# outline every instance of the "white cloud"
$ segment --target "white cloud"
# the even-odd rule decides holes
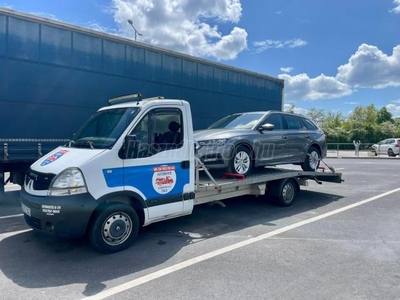
[[[389,12],[397,14],[400,14],[400,0],[394,0],[393,3],[395,6],[394,8],[389,11]]]
[[[339,81],[333,77],[326,76],[323,74],[315,78],[311,78],[305,73],[292,76],[286,74],[282,74],[278,75],[278,77],[285,80],[285,99],[292,100],[310,100],[327,99],[338,98],[352,94],[351,88],[346,84]]]
[[[344,104],[351,105],[359,105],[362,103],[358,102],[354,102],[350,101],[351,102],[344,102]]]
[[[2,4],[0,4],[1,7],[3,8],[10,9],[14,9],[14,6],[10,4],[4,3]]]
[[[292,67],[282,67],[281,66],[280,71],[287,73],[291,73],[289,72],[293,71],[294,68]]]
[[[123,33],[128,36],[134,37],[134,30],[126,21],[131,18],[136,29],[144,35],[137,40],[153,45],[198,56],[213,57],[219,60],[235,59],[239,53],[247,48],[247,33],[245,29],[237,27],[233,28],[230,33],[224,35],[215,24],[239,22],[242,12],[240,0],[200,0],[196,1],[184,0],[112,0],[113,4],[112,10],[115,22],[119,24]]]
[[[42,17],[45,18],[53,20],[58,20],[58,19],[55,15],[47,13],[41,12],[33,12],[31,13]]]
[[[255,48],[257,53],[260,53],[272,48],[293,48],[302,47],[308,44],[305,40],[298,38],[294,39],[288,40],[287,41],[275,40],[267,40],[254,42],[253,45]]]
[[[355,54],[351,56],[347,64],[340,66],[336,78],[341,81],[356,87],[383,88],[391,86],[395,87],[400,85],[400,44],[393,48],[393,52],[391,56],[389,56],[384,53],[375,46],[365,44],[361,44]]]
[[[400,117],[400,106],[398,105],[393,104],[389,104],[385,106],[388,111],[394,116],[392,117]]]
[[[90,21],[86,23],[83,26],[90,29],[97,31],[105,32],[111,34],[118,34],[118,32],[114,29],[112,29],[105,27],[98,23],[94,21]]]
[[[400,99],[396,99],[398,100],[391,101],[394,103],[400,103]]]
[[[392,56],[388,56],[376,47],[362,43],[359,47],[356,53],[351,56],[348,63],[339,67],[337,75],[334,77],[322,75],[311,79],[307,74],[300,74],[293,76],[286,74],[280,74],[278,77],[285,80],[285,97],[289,100],[308,100],[329,99],[338,98],[350,95],[358,90],[356,88],[377,88],[396,87],[400,86],[400,45],[394,47]],[[360,104],[352,102],[346,102],[347,104]],[[400,98],[398,101],[393,103],[400,103]],[[284,68],[280,68],[283,73]]]

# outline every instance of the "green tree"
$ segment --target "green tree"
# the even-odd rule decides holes
[[[365,107],[361,106],[356,107],[350,115],[347,120],[344,124],[345,129],[349,132],[349,143],[353,140],[360,140],[361,142],[365,142],[374,141],[377,136],[377,111],[373,104],[372,104]]]
[[[322,130],[324,131],[327,136],[327,142],[330,143],[343,143],[348,142],[348,132],[343,126],[344,121],[345,123],[345,119],[343,116],[341,112],[330,112],[326,113],[322,124],[321,125]]]
[[[351,123],[360,123],[364,125],[373,125],[377,123],[377,111],[373,104],[371,104],[365,107],[361,106],[357,106],[347,119]]]
[[[322,126],[323,122],[324,124],[325,115],[324,110],[320,109],[312,108],[306,112],[306,116],[315,122],[318,126]]]
[[[382,107],[377,113],[377,123],[380,124],[386,122],[392,122],[392,114],[388,111],[386,107]]]
[[[399,132],[399,128],[400,126],[396,124],[390,119],[390,121],[386,121],[379,124],[378,127],[378,133],[377,140],[382,140],[386,138],[392,137],[396,137]]]
[[[325,129],[332,128],[337,128],[342,127],[345,120],[341,112],[328,112],[325,116],[323,123],[321,126]]]

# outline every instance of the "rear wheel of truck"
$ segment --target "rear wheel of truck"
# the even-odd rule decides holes
[[[135,210],[131,207],[125,204],[119,203],[108,203],[95,213],[93,216],[89,231],[89,240],[93,247],[99,251],[105,253],[113,253],[127,249],[135,240],[138,234],[139,226],[139,219]]]
[[[274,201],[277,205],[285,207],[290,206],[294,203],[299,190],[299,186],[296,180],[292,178],[288,178],[290,179],[275,181],[277,182],[270,183],[271,187],[269,189],[269,195],[272,196]]]

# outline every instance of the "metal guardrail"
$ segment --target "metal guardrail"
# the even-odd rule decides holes
[[[327,143],[328,150],[327,151],[327,157],[332,157],[341,158],[345,157],[354,158],[367,158],[371,157],[378,158],[388,158],[389,156],[385,154],[379,154],[375,155],[375,152],[371,151],[370,148],[374,143],[361,143],[357,144],[351,143]],[[399,156],[396,157],[399,158]]]

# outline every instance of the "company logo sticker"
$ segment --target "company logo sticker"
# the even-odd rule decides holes
[[[44,166],[49,164],[53,162],[61,157],[65,154],[68,153],[68,150],[61,150],[56,153],[52,155],[45,160],[41,163],[41,166]]]
[[[152,184],[155,191],[160,194],[166,194],[170,192],[174,187],[176,183],[176,177],[175,166],[157,166],[159,167],[154,167],[153,170]]]

